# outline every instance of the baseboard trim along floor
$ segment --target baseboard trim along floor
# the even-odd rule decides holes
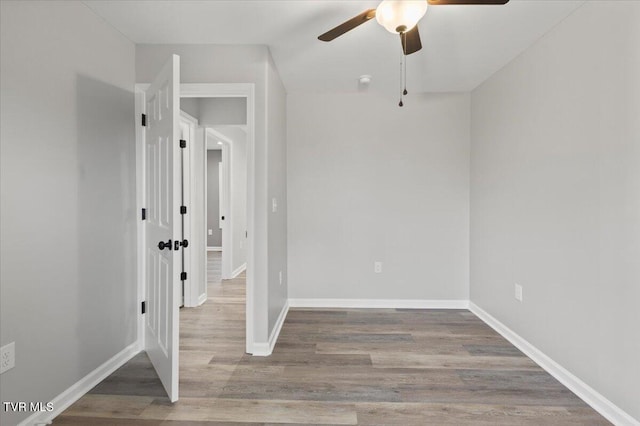
[[[238,268],[232,272],[231,277],[232,275],[231,279],[235,278],[239,275],[246,270],[246,263],[245,263],[241,265]]]
[[[421,300],[399,299],[309,299],[293,298],[288,300],[290,308],[376,308],[399,309],[468,309],[469,305],[468,300]]]
[[[254,350],[252,356],[268,356],[272,354],[274,348],[284,323],[289,310],[290,305],[288,300],[283,307],[280,313],[272,332],[270,334],[268,343],[254,343],[253,346]]]
[[[498,320],[472,302],[469,302],[469,310],[506,339],[552,376],[613,424],[621,426],[640,426],[640,423],[631,416],[581,380]]]
[[[53,405],[53,410],[49,412],[37,412],[20,422],[18,426],[48,425],[61,413],[91,390],[94,387],[140,352],[139,342],[137,341],[128,346],[81,379],[57,396],[51,402]]]

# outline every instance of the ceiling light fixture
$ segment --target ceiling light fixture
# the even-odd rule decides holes
[[[406,80],[407,32],[415,28],[420,19],[427,13],[428,2],[423,0],[383,0],[376,9],[376,21],[388,31],[395,34],[400,34],[403,48],[403,55],[400,70],[400,77],[401,91],[400,100],[398,104],[401,108],[404,104],[402,98],[408,94],[406,87]]]
[[[414,28],[420,19],[425,15],[428,6],[428,2],[423,0],[383,0],[377,8],[375,14],[377,22],[390,32],[396,34],[402,34]]]

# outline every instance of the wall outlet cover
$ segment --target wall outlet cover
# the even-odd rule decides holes
[[[377,273],[381,273],[382,271],[382,262],[376,261],[374,264],[374,272]]]
[[[15,367],[15,342],[12,342],[0,348],[0,374],[1,374]]]
[[[522,303],[523,300],[523,289],[521,285],[517,284],[515,284],[515,299]]]

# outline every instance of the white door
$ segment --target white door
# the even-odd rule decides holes
[[[145,349],[172,403],[178,400],[179,308],[181,300],[181,282],[180,278],[182,258],[179,247],[176,251],[175,242],[182,240],[180,215],[181,177],[179,137],[179,56],[173,55],[145,94],[146,127],[145,132],[145,148],[146,162],[145,191],[147,200],[146,242],[145,246],[147,267],[146,276],[146,292]]]

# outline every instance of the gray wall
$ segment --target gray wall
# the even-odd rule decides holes
[[[49,401],[136,340],[136,324],[138,316],[136,274],[136,231],[134,118],[134,46],[80,2],[11,2],[1,1],[0,91],[1,131],[0,186],[2,196],[0,230],[1,235],[0,276],[0,345],[16,341],[16,367],[0,376],[1,401]],[[0,424],[14,425],[30,413],[10,413],[0,410]]]
[[[469,120],[470,98],[468,94],[409,95],[404,108],[399,108],[395,99],[373,92],[364,94],[290,94],[288,98],[288,172],[289,294],[292,298],[387,299],[468,299],[469,173]],[[374,273],[374,261],[383,261],[383,273]]]
[[[210,127],[221,125],[243,125],[247,123],[246,108],[246,98],[228,98],[224,97],[216,98],[183,98],[181,100],[181,109],[193,117],[199,119],[199,126]]]
[[[243,125],[247,123],[246,110],[246,98],[198,98],[199,104],[200,124],[204,126],[227,125]]]
[[[222,161],[221,150],[207,150],[207,247],[222,247],[222,231],[219,226],[220,211],[219,196],[219,163]],[[212,230],[212,235],[209,235],[209,230]]]
[[[200,109],[200,98],[188,98],[182,97],[180,100],[180,109],[188,114],[194,118],[199,120],[201,112]]]
[[[254,301],[256,309],[254,317],[255,341],[261,343],[267,343],[272,327],[268,325],[275,323],[273,303],[279,303],[284,305],[279,284],[274,283],[269,271],[284,268],[282,259],[286,259],[286,244],[277,244],[274,248],[275,252],[269,252],[271,238],[283,240],[283,234],[287,231],[281,227],[274,227],[267,233],[270,210],[269,194],[282,191],[283,179],[275,180],[273,176],[268,176],[268,171],[278,156],[284,156],[285,145],[273,143],[273,150],[268,151],[267,132],[274,126],[284,127],[284,112],[274,112],[272,116],[273,120],[268,123],[267,97],[276,94],[283,89],[267,82],[268,72],[278,73],[269,63],[269,52],[267,46],[209,45],[136,45],[136,81],[142,83],[151,81],[157,69],[174,53],[181,57],[181,83],[255,83],[255,173],[254,177],[255,197],[255,222],[254,237],[256,258],[248,274],[255,277],[254,294]],[[279,176],[287,171],[281,167],[274,175]],[[281,211],[286,210],[286,203],[280,203]]]
[[[472,93],[471,250],[471,300],[634,417],[640,418],[640,233],[640,2],[588,2],[523,54]],[[514,282],[523,285],[523,304],[514,300]]]
[[[268,243],[269,265],[268,271],[269,293],[268,301],[269,311],[269,330],[272,330],[280,313],[288,298],[287,272],[287,166],[286,162],[287,140],[287,119],[286,92],[270,54],[268,54],[267,67],[267,146],[268,169],[267,182],[268,206],[269,210],[268,219]],[[277,211],[273,212],[271,208],[273,198],[277,203]],[[282,283],[280,283],[280,274],[282,274]]]

